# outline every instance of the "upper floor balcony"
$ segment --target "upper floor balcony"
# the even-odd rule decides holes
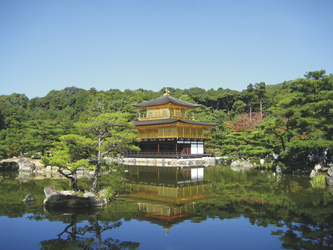
[[[164,132],[144,131],[139,131],[138,138],[143,139],[158,139],[173,138],[177,138],[196,139],[210,139],[212,138],[211,134],[199,133],[197,131],[192,133],[193,132]]]
[[[194,115],[192,114],[188,114],[181,112],[171,112],[159,111],[155,111],[153,112],[149,112],[146,114],[139,114],[139,121],[149,120],[164,119],[175,119],[190,120],[194,120]]]

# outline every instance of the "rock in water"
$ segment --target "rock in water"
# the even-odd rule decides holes
[[[328,170],[327,172],[329,176],[333,176],[333,166],[331,166]]]
[[[31,163],[27,158],[21,158],[18,162],[19,167],[19,171],[23,171],[32,172],[35,170],[35,165],[32,161]]]
[[[233,171],[244,171],[249,170],[255,166],[251,163],[247,161],[235,160],[237,161],[233,161],[230,166]]]
[[[333,186],[333,177],[331,176],[326,176],[325,178],[327,186]]]
[[[245,170],[246,170],[250,169],[254,167],[253,164],[247,161],[245,161],[241,163],[241,167]]]
[[[26,195],[23,201],[26,202],[30,202],[35,201],[35,197],[31,194],[30,193]]]
[[[44,187],[44,191],[46,198],[43,202],[46,207],[54,209],[77,208],[84,208],[99,207],[104,206],[107,204],[107,200],[103,197],[97,197],[92,194],[87,195],[87,197],[85,197],[77,196],[75,192],[64,191],[60,192],[57,191],[54,186],[50,186],[45,188]]]
[[[316,172],[321,171],[323,167],[322,166],[321,164],[316,164],[314,168],[314,169]]]
[[[55,187],[51,185],[52,186],[45,187],[44,190],[45,197],[47,198],[53,194],[57,194],[58,192],[55,188]]]
[[[313,179],[317,174],[318,173],[314,170],[312,170],[310,174],[310,178]]]
[[[16,162],[12,161],[10,162],[4,162],[0,163],[0,171],[17,171],[19,168],[19,166]]]
[[[282,172],[282,167],[279,165],[277,165],[275,171],[277,174],[281,174]]]
[[[92,197],[95,195],[93,193],[89,192],[85,192],[83,195],[83,197],[88,198],[88,197]]]
[[[50,207],[54,209],[75,208],[83,208],[98,207],[106,205],[107,203],[106,199],[101,198],[97,197],[83,197],[75,195],[65,195],[58,193],[51,195],[43,201],[46,207]]]

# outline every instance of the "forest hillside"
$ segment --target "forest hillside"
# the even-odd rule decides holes
[[[142,89],[121,91],[117,89],[112,89],[105,91],[98,91],[94,88],[87,90],[74,87],[69,87],[62,90],[51,90],[45,97],[29,99],[23,94],[0,95],[0,159],[23,155],[29,156],[44,155],[50,152],[63,135],[80,133],[74,125],[85,120],[89,117],[107,113],[127,113],[129,121],[137,120],[137,112],[131,104],[147,101],[159,97],[164,94],[167,87],[171,96],[192,103],[203,104],[197,109],[192,111],[196,120],[220,124],[211,130],[212,140],[207,143],[206,152],[218,156],[228,156],[232,158],[256,159],[271,157],[278,155],[281,162],[294,162],[301,166],[314,164],[313,159],[321,159],[326,149],[333,149],[333,78],[332,74],[327,75],[325,70],[306,73],[303,78],[268,86],[264,82],[249,84],[246,89],[241,92],[222,88],[205,90],[197,87],[186,89],[171,88],[166,86],[157,92]]]

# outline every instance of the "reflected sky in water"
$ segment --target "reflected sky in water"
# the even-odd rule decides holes
[[[239,218],[220,220],[219,218],[213,219],[208,219],[199,223],[194,223],[190,220],[186,220],[179,224],[175,225],[168,231],[157,225],[150,224],[152,223],[133,220],[126,222],[112,233],[114,237],[122,240],[126,240],[126,234],[131,235],[131,240],[140,242],[140,248],[145,249],[156,249],[157,245],[159,249],[280,249],[282,244],[278,237],[271,235],[271,230],[277,230],[276,226],[270,226],[266,228],[251,225],[248,218],[240,217]]]
[[[317,189],[312,187],[307,176],[277,175],[271,172],[261,171],[236,172],[227,167],[205,168],[158,168],[133,166],[126,168],[122,178],[122,195],[103,210],[76,211],[45,211],[42,205],[43,195],[43,186],[47,186],[51,180],[34,180],[19,182],[14,175],[4,174],[0,186],[0,233],[1,249],[140,249],[296,249],[329,249],[333,244],[333,197],[325,187]],[[27,207],[21,200],[28,191],[36,195],[36,203]],[[53,180],[59,187],[68,188],[68,181]]]
[[[219,220],[219,218],[213,219],[208,219],[199,223],[195,223],[190,220],[186,220],[179,224],[175,225],[171,229],[166,229],[156,224],[146,221],[141,221],[134,219],[127,221],[122,220],[121,227],[107,231],[103,233],[103,238],[111,237],[123,241],[141,242],[139,249],[224,249],[280,249],[282,244],[278,237],[271,235],[271,231],[278,229],[274,226],[268,226],[267,228],[256,226],[252,226],[247,218],[239,217],[239,218]],[[28,219],[28,214],[20,218],[9,218],[2,216],[0,220],[1,249],[40,249],[39,243],[46,239],[56,238],[64,229],[68,224],[55,221],[51,223],[47,220],[37,221]],[[84,221],[77,224],[77,227],[84,226],[88,221]],[[93,234],[87,233],[85,237],[93,237]],[[64,234],[63,240],[67,237]]]

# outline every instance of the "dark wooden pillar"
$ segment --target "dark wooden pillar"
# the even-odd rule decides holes
[[[177,166],[176,173],[176,182],[178,182],[178,170],[179,168]]]

